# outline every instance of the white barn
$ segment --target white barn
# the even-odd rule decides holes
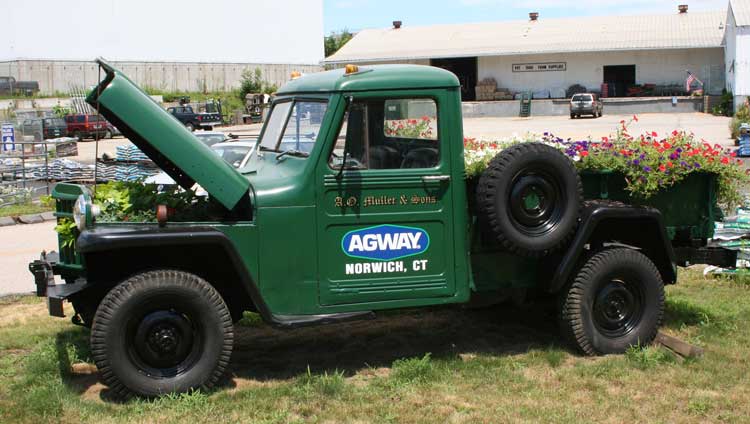
[[[685,4],[670,14],[627,16],[548,18],[530,12],[529,20],[411,27],[395,22],[391,28],[362,30],[339,51],[324,60],[325,64],[336,66],[347,63],[412,63],[439,66],[453,71],[461,79],[463,100],[476,100],[475,85],[484,78],[494,78],[499,86],[513,92],[527,91],[549,93],[553,99],[574,83],[598,92],[605,82],[610,96],[625,96],[627,87],[637,84],[684,87],[688,70],[701,80],[707,93],[718,94],[728,85],[725,42],[728,27],[726,10],[691,12]],[[732,5],[741,4],[745,11],[750,0],[733,0]],[[743,60],[745,72],[747,76],[747,59]],[[744,47],[745,54],[750,54],[750,47]],[[748,31],[738,26],[737,31]]]

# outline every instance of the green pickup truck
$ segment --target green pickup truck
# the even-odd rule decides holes
[[[630,346],[650,343],[661,324],[664,307],[664,285],[676,283],[676,266],[703,248],[712,228],[713,205],[704,206],[696,217],[667,225],[659,209],[604,200],[619,190],[601,176],[580,176],[571,161],[557,149],[540,143],[523,143],[500,152],[477,181],[468,181],[465,175],[460,86],[454,74],[433,67],[402,65],[347,68],[295,78],[279,90],[252,157],[238,170],[225,163],[119,71],[100,61],[106,76],[86,100],[186,190],[198,182],[222,208],[222,215],[203,222],[171,222],[166,214],[159,214],[159,223],[96,223],[97,209],[86,186],[58,184],[53,192],[58,219],[75,219],[77,229],[75,244],[60,242],[60,254],[47,254],[30,264],[39,295],[47,297],[51,316],[63,316],[63,301],[71,302],[75,310],[74,322],[91,328],[91,352],[104,382],[119,396],[152,396],[214,386],[226,370],[233,350],[233,325],[247,311],[256,311],[269,324],[284,328],[370,318],[379,310],[465,303],[473,299],[504,299],[522,292],[528,299],[558,297],[560,330],[573,346],[586,355],[622,353]],[[58,274],[65,283],[54,284]]]

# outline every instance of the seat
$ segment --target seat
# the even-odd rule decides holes
[[[433,148],[419,148],[412,150],[405,156],[403,161],[401,164],[401,168],[413,169],[414,168],[431,168],[437,165],[439,158],[439,153],[437,149]]]
[[[398,168],[400,164],[400,159],[398,150],[390,146],[380,145],[371,146],[369,150],[369,164],[368,162],[369,169],[391,169]]]

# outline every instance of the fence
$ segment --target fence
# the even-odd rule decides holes
[[[50,194],[49,164],[50,151],[46,142],[22,142],[14,142],[15,149],[10,151],[0,150],[0,207],[17,204],[26,203],[41,193]]]

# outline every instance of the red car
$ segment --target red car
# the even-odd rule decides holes
[[[104,118],[96,115],[77,114],[65,116],[65,120],[69,136],[76,138],[81,141],[87,138],[97,139],[110,138],[112,137],[112,131]]]

